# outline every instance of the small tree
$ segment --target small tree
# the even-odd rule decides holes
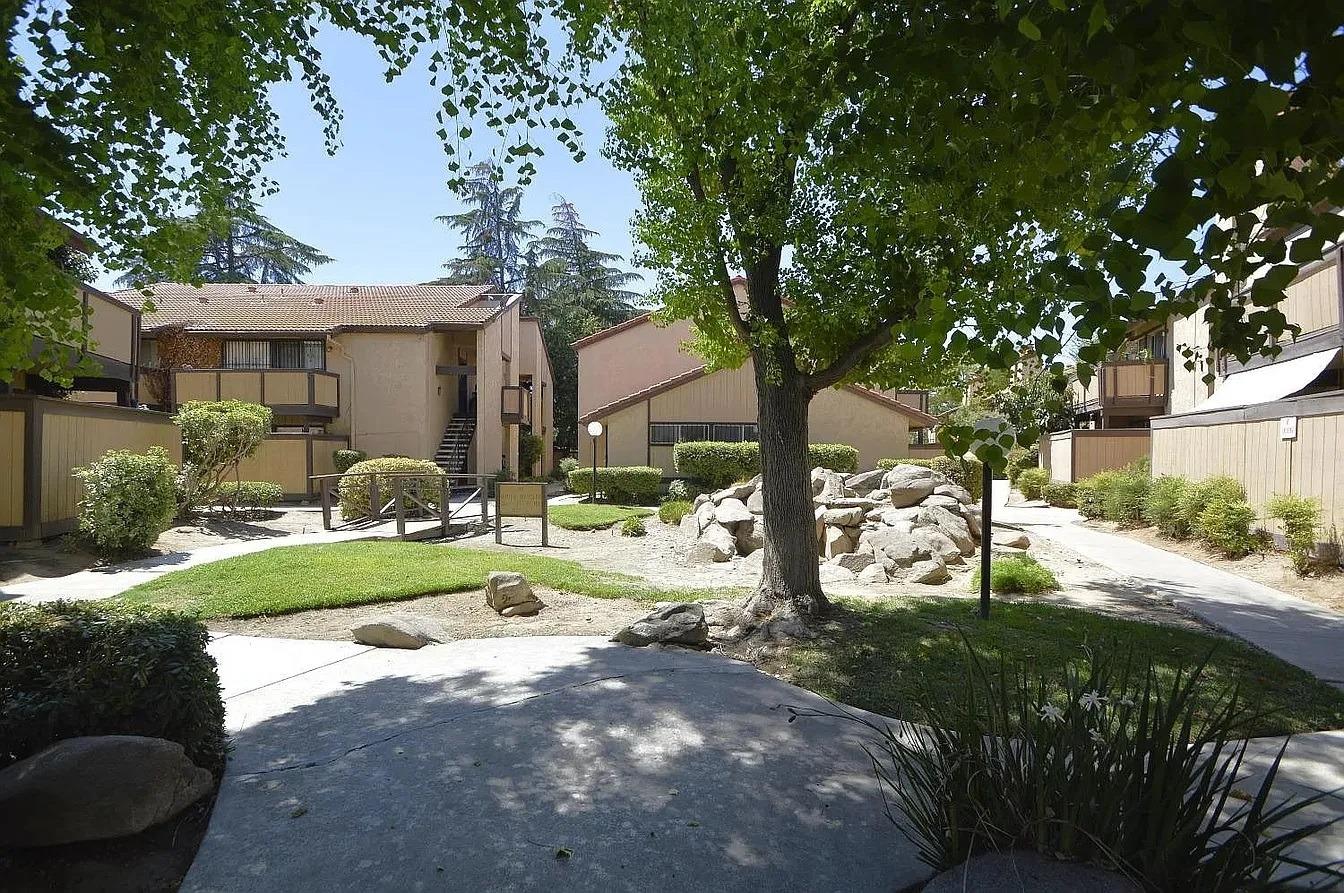
[[[84,497],[80,503],[79,530],[101,555],[116,557],[143,553],[151,547],[161,533],[169,527],[173,517],[174,497],[172,465],[163,447],[154,447],[144,454],[118,450],[108,451],[87,466],[75,469],[74,474],[84,485]]]
[[[221,401],[190,401],[180,408],[174,419],[182,433],[183,459],[178,488],[178,516],[188,514],[198,506],[209,503],[229,474],[236,473],[240,462],[254,454],[271,429],[273,413],[268,407],[236,400]]]

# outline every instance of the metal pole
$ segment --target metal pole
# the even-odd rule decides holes
[[[596,504],[597,482],[597,438],[592,436],[592,473],[591,484],[590,503]]]
[[[980,599],[979,616],[986,620],[990,615],[991,567],[991,542],[993,470],[988,462],[982,464],[982,511],[980,545],[981,551]]]

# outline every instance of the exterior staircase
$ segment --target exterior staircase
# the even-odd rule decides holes
[[[435,463],[448,474],[461,474],[467,471],[470,445],[474,436],[476,421],[472,418],[452,418],[445,429],[434,458]]]

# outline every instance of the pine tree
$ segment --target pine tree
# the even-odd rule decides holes
[[[501,172],[493,162],[481,162],[468,171],[464,200],[469,208],[461,213],[440,216],[436,219],[461,234],[460,256],[444,265],[451,274],[442,281],[454,283],[493,283],[500,291],[509,293],[521,290],[525,281],[524,261],[525,243],[541,225],[540,221],[524,219],[521,212],[522,188],[501,186]]]

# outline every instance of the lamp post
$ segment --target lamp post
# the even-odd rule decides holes
[[[596,503],[597,483],[597,440],[603,433],[603,425],[598,421],[592,421],[587,426],[587,431],[592,439],[592,469],[590,503]]]

